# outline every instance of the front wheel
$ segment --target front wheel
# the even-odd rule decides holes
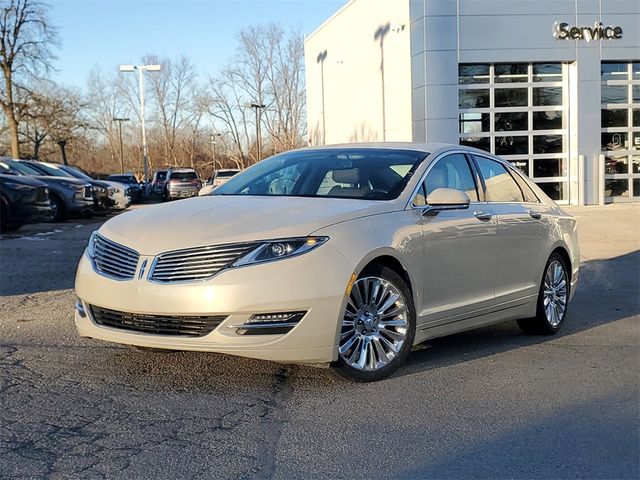
[[[559,331],[565,321],[569,299],[570,288],[568,268],[562,256],[553,252],[546,265],[538,296],[536,316],[534,318],[518,320],[518,324],[523,331],[528,334],[551,335]]]
[[[384,266],[376,265],[366,269],[354,283],[348,298],[346,309],[341,324],[338,359],[332,366],[336,373],[351,380],[364,382],[381,380],[393,374],[405,361],[412,347],[416,329],[415,314],[411,292],[405,281],[393,270]]]

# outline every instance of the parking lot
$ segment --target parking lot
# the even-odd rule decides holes
[[[387,381],[369,384],[352,384],[334,377],[328,370],[291,366],[205,353],[148,353],[78,337],[73,326],[74,271],[89,236],[105,219],[31,225],[0,240],[0,477],[59,478],[177,478],[197,476],[211,478],[632,478],[640,477],[640,389],[638,373],[640,362],[640,205],[568,208],[578,219],[581,233],[582,279],[561,334],[554,337],[523,336],[514,321],[417,345],[406,366]]]

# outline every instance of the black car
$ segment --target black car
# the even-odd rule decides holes
[[[35,178],[8,174],[0,174],[0,232],[15,230],[26,224],[50,220],[52,212],[47,185]]]
[[[107,180],[121,183],[126,185],[130,187],[130,194],[132,203],[139,203],[142,201],[143,193],[143,188],[134,175],[130,173],[131,174],[113,174],[108,176]]]

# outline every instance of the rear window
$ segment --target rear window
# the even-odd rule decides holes
[[[229,178],[235,175],[240,172],[232,171],[225,171],[221,172],[218,172],[217,175],[218,178]]]
[[[107,180],[111,180],[123,183],[137,183],[135,177],[131,176],[110,175]]]
[[[197,176],[195,172],[173,172],[171,175],[171,179],[174,180],[196,180]]]
[[[167,175],[167,172],[159,172],[157,173],[156,174],[156,179],[159,181],[165,180]]]

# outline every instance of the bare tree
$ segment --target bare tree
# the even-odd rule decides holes
[[[10,139],[11,153],[16,158],[20,157],[19,128],[20,117],[25,113],[25,104],[17,101],[20,95],[20,91],[29,90],[27,86],[28,82],[51,70],[51,61],[55,58],[50,48],[57,44],[57,33],[55,28],[50,25],[47,14],[48,6],[36,0],[9,0],[0,9],[0,66],[5,80],[0,88],[0,104],[6,117]]]

